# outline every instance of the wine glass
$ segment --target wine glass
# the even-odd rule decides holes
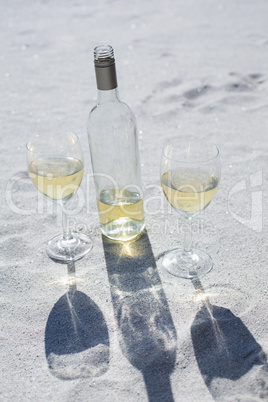
[[[212,269],[213,263],[211,257],[203,251],[192,248],[192,243],[191,224],[192,218],[202,211],[210,204],[216,193],[219,185],[220,177],[220,160],[219,151],[216,146],[199,141],[182,140],[168,144],[163,150],[161,164],[161,183],[164,194],[171,206],[185,218],[184,233],[184,246],[183,250],[176,249],[165,253],[162,263],[169,273],[182,278],[193,278],[207,273]]]
[[[70,233],[68,226],[67,216],[63,208],[66,204],[77,191],[83,178],[84,168],[83,156],[78,137],[72,133],[68,132],[43,135],[37,135],[27,143],[27,162],[29,175],[33,183],[38,190],[53,201],[62,206],[62,218],[63,234],[53,237],[47,244],[47,253],[52,259],[65,262],[78,260],[91,250],[92,246],[92,241],[87,235],[80,233]]]

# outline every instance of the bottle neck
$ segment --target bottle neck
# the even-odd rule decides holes
[[[94,50],[94,60],[96,79],[98,91],[98,103],[105,102],[109,102],[118,100],[117,81],[115,61],[112,47],[109,45],[103,45],[97,46]]]
[[[119,100],[118,93],[118,88],[113,88],[115,89],[107,90],[102,90],[98,89],[98,103],[103,103],[107,102],[118,101]]]
[[[107,91],[117,88],[117,82],[116,69],[114,59],[109,59],[99,62],[100,61],[95,61],[95,70],[97,85],[98,90]]]

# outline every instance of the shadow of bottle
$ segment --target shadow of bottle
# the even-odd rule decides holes
[[[107,371],[109,363],[109,339],[108,330],[102,313],[96,304],[85,294],[77,290],[75,276],[75,268],[74,261],[68,264],[68,271],[69,289],[56,303],[50,313],[47,322],[45,332],[45,348],[46,356],[49,368],[52,374],[58,378],[65,380],[70,380],[80,378],[100,376]]]
[[[191,328],[191,335],[196,359],[203,379],[211,394],[214,398],[223,400],[234,382],[242,377],[252,369],[254,365],[263,365],[262,376],[267,372],[267,361],[266,356],[261,347],[257,342],[239,317],[235,316],[229,309],[219,307],[210,303],[209,299],[204,290],[199,279],[195,278],[192,282],[196,290],[200,292],[203,305],[197,313]],[[229,379],[230,383],[224,382],[222,389],[219,385],[212,384],[216,378]],[[241,394],[244,390],[238,390]]]
[[[170,381],[170,375],[174,368],[176,353],[176,344],[177,338],[175,329],[157,269],[147,233],[145,232],[139,239],[131,243],[117,243],[109,241],[103,235],[103,243],[115,317],[117,321],[120,346],[124,355],[132,365],[142,372],[146,386],[149,401],[174,401]]]

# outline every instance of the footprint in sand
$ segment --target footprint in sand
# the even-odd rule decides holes
[[[196,82],[194,86],[191,83],[183,82],[178,79],[169,81],[160,82],[156,88],[143,101],[143,105],[150,105],[154,111],[154,116],[159,116],[172,117],[178,114],[178,112],[183,110],[187,111],[192,110],[196,110],[202,113],[225,112],[232,110],[236,107],[240,110],[248,110],[253,111],[266,104],[266,98],[260,88],[266,81],[264,75],[257,73],[251,73],[247,75],[243,75],[232,71],[226,78],[224,83],[220,82],[211,76],[209,79]]]

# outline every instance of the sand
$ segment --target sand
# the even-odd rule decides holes
[[[2,133],[1,138],[1,304],[1,376],[0,399],[4,401],[242,401],[268,400],[267,261],[267,221],[268,36],[267,20],[268,4],[265,0],[187,1],[168,0],[162,3],[137,0],[130,2],[101,0],[97,2],[81,0],[53,1],[2,1],[0,5],[1,24],[0,69]],[[87,115],[95,103],[97,94],[92,58],[93,47],[102,43],[110,43],[115,49],[120,97],[130,105],[137,118],[146,216],[146,231],[138,241],[126,246],[110,243],[100,233],[86,131]],[[214,266],[210,274],[192,281],[174,277],[167,273],[161,263],[164,252],[183,244],[183,218],[170,208],[163,196],[159,183],[161,149],[167,141],[184,137],[201,139],[218,145],[221,154],[222,176],[218,193],[208,209],[193,220],[193,245],[207,251],[213,258]],[[74,264],[59,264],[48,258],[45,251],[46,242],[61,231],[60,213],[55,206],[38,194],[27,176],[25,144],[34,134],[67,129],[77,133],[84,149],[85,173],[83,183],[69,210],[70,227],[90,235],[94,243],[92,252]]]

